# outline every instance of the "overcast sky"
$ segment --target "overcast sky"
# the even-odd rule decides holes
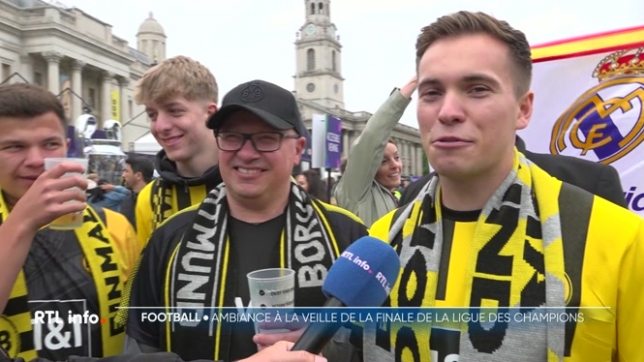
[[[394,86],[402,86],[413,76],[415,40],[421,28],[440,16],[460,10],[484,11],[507,21],[515,27],[525,32],[532,45],[565,38],[644,24],[644,0],[623,0],[616,2],[593,0],[468,0],[337,0],[331,2],[331,19],[336,25],[342,46],[342,69],[344,78],[345,104],[348,110],[374,112],[387,97]],[[295,68],[295,34],[305,22],[305,0],[58,0],[66,5],[76,7],[113,26],[113,34],[128,41],[132,47],[136,47],[136,32],[151,10],[167,34],[167,56],[184,55],[194,58],[209,67],[217,79],[220,90],[220,99],[226,91],[243,82],[257,78],[273,82],[292,91]],[[416,127],[414,100],[403,117],[402,123]]]

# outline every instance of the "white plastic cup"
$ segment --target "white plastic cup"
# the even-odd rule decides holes
[[[268,269],[257,270],[247,274],[248,279],[251,304],[251,308],[255,309],[270,308],[294,308],[295,271],[287,268],[272,268]],[[288,331],[281,329],[262,329],[256,324],[255,328],[257,333],[278,333]]]
[[[78,212],[76,213],[71,213],[60,217],[53,221],[48,227],[55,230],[73,230],[83,225],[83,212]],[[61,163],[76,163],[82,165],[85,171],[82,173],[66,173],[61,177],[80,176],[86,178],[87,176],[87,171],[89,160],[86,158],[44,158],[45,170],[48,170]],[[77,203],[80,201],[74,200],[70,200],[65,203]],[[77,189],[76,187],[71,189]]]

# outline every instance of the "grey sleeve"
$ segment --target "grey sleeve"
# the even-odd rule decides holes
[[[346,169],[336,188],[335,195],[339,206],[352,212],[357,213],[356,205],[368,194],[376,174],[382,162],[385,147],[394,128],[398,124],[411,100],[402,95],[400,91],[396,89],[367,122],[358,140],[349,152]]]

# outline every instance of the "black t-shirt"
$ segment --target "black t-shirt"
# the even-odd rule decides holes
[[[283,226],[285,222],[285,213],[271,220],[257,224],[251,224],[229,217],[232,251],[235,263],[234,267],[237,271],[237,279],[235,295],[242,300],[245,309],[250,301],[249,287],[246,275],[255,270],[278,267],[270,263],[274,258],[266,257],[279,251],[279,242]],[[230,357],[233,361],[246,358],[257,352],[257,346],[252,339],[255,333],[254,324],[250,323],[234,323],[232,329],[232,343],[230,347]]]
[[[154,231],[144,251],[137,273],[132,280],[132,292],[130,296],[130,307],[158,307],[165,306],[165,287],[168,265],[177,246],[188,228],[192,225],[197,210],[188,210],[175,215]],[[258,225],[253,225],[230,219],[228,224],[231,235],[232,254],[230,259],[234,261],[230,268],[240,268],[234,273],[239,276],[235,284],[235,295],[241,298],[245,308],[249,305],[249,294],[246,273],[255,270],[280,266],[271,264],[271,260],[280,259],[272,257],[279,252],[280,233],[285,223],[285,215]],[[141,320],[140,309],[130,308],[128,312],[128,318],[126,330],[127,335],[139,343],[161,350],[168,350],[167,332],[165,323],[155,323]],[[367,234],[367,229],[355,216],[342,209],[326,204],[328,221],[332,226],[341,253],[351,243]],[[257,347],[251,340],[255,333],[253,324],[247,328],[239,329],[231,336],[230,359],[247,357],[257,352]],[[212,355],[202,353],[193,358],[211,359]],[[323,304],[325,300],[320,300],[319,305]]]

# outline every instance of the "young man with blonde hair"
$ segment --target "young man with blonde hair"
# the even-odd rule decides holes
[[[460,316],[468,312],[468,317],[413,324],[399,323],[379,330],[365,329],[363,337],[364,360],[371,362],[402,361],[526,361],[530,362],[643,361],[644,353],[638,336],[644,320],[644,262],[644,220],[628,210],[551,176],[527,158],[515,147],[516,131],[528,127],[535,95],[530,89],[532,67],[530,45],[522,32],[486,14],[461,11],[441,18],[423,29],[417,41],[418,91],[417,119],[425,152],[436,173],[412,203],[389,213],[372,225],[369,233],[392,244],[400,254],[401,272],[385,306],[410,308],[419,307],[458,308]]]
[[[214,76],[205,66],[194,60],[184,56],[178,56],[165,60],[148,71],[139,82],[136,87],[135,101],[139,104],[144,104],[150,120],[150,131],[162,148],[156,158],[156,167],[160,177],[146,186],[139,194],[136,207],[136,229],[140,241],[144,246],[154,230],[170,216],[187,207],[200,203],[210,190],[222,182],[217,165],[218,149],[214,135],[206,126],[207,118],[217,111],[218,87]]]

